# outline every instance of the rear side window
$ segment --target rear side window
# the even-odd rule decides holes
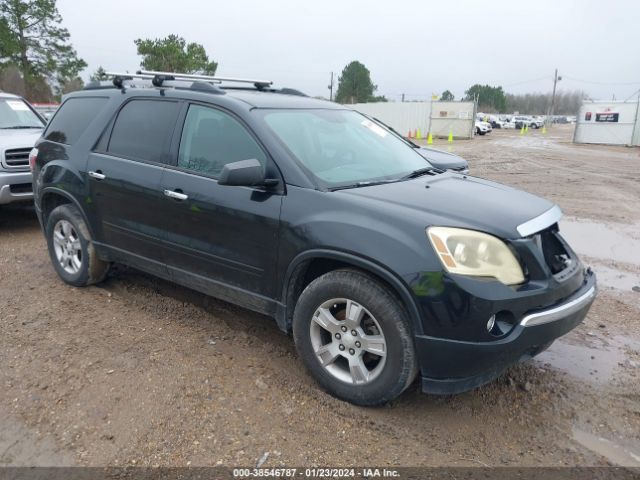
[[[115,122],[107,150],[109,154],[140,160],[165,163],[168,149],[180,106],[179,102],[148,100],[134,100],[127,103],[120,111]]]
[[[47,128],[45,135],[45,139],[55,142],[70,145],[76,142],[91,122],[106,104],[109,98],[104,97],[78,97],[69,99],[65,101],[56,114]]]

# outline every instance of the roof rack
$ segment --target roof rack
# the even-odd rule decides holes
[[[135,74],[157,77],[167,77],[167,80],[197,80],[215,83],[229,82],[238,83],[246,83],[253,84],[258,90],[272,85],[274,81],[266,80],[247,79],[230,77],[220,77],[196,74],[186,74],[170,72],[151,71],[139,70]]]
[[[105,77],[112,77],[110,84],[106,85],[99,81],[94,81],[84,87],[85,90],[91,90],[109,88],[115,88],[122,89],[125,87],[124,82],[136,79],[149,80],[154,87],[162,87],[166,81],[191,82],[190,86],[186,88],[210,93],[225,94],[227,90],[250,90],[254,88],[260,91],[279,93],[306,97],[307,95],[295,89],[289,88],[274,89],[272,86],[273,81],[251,79],[224,77],[219,77],[197,74],[188,74],[168,72],[139,70],[135,73],[109,72],[105,72]],[[221,82],[252,84],[254,87],[246,86],[235,86],[229,85],[221,86]],[[173,85],[173,88],[181,89],[185,88]]]

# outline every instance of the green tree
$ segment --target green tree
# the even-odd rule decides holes
[[[18,67],[24,79],[27,98],[34,100],[50,100],[51,92],[44,88],[44,81],[63,83],[75,81],[80,71],[86,67],[86,63],[79,57],[70,43],[70,34],[66,28],[61,27],[62,18],[57,9],[55,0],[1,0],[0,6],[0,59],[5,65],[12,64]]]
[[[12,55],[18,48],[15,36],[12,33],[7,20],[3,15],[0,19],[0,67],[5,67],[9,62]]]
[[[105,80],[107,77],[105,69],[101,66],[100,65],[92,75],[90,75],[90,81],[96,81]]]
[[[184,38],[173,34],[161,39],[138,39],[134,41],[137,48],[138,55],[142,56],[141,67],[146,70],[188,73],[200,73],[210,75],[214,75],[217,69],[218,65],[215,61],[209,59],[203,46],[197,43],[187,43]]]
[[[445,90],[442,94],[440,98],[440,101],[454,101],[454,95],[449,90]]]
[[[373,83],[370,76],[370,71],[361,63],[357,61],[351,61],[343,70],[341,74],[335,99],[339,103],[361,103],[375,101],[386,101],[386,98],[373,96],[377,88]]]
[[[465,100],[473,101],[473,100],[477,99],[479,109],[487,112],[506,112],[506,96],[501,86],[497,87],[486,85],[475,84],[465,92]]]

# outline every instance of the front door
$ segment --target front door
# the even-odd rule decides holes
[[[210,107],[194,104],[188,110],[182,131],[176,167],[167,167],[164,172],[161,187],[165,196],[162,209],[166,214],[165,224],[168,246],[166,261],[170,272],[179,283],[187,283],[201,290],[232,301],[240,300],[249,307],[263,311],[277,294],[273,280],[277,257],[279,222],[282,195],[245,187],[218,185],[217,179],[225,163],[257,158],[267,169],[273,168],[266,153],[242,123],[230,114]]]

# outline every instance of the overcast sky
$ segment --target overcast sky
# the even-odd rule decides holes
[[[397,101],[404,92],[408,99],[425,99],[448,88],[458,98],[474,83],[501,85],[507,92],[518,93],[551,91],[554,67],[564,76],[558,87],[564,90],[582,89],[595,99],[626,99],[640,88],[640,0],[532,0],[396,1],[325,0],[213,1],[111,0],[99,3],[85,0],[58,0],[58,7],[76,49],[89,65],[85,78],[101,64],[108,70],[136,70],[140,61],[133,41],[137,38],[158,38],[173,33],[202,44],[211,58],[219,62],[218,75],[273,79],[277,85],[297,88],[311,95],[327,95],[330,71],[338,75],[348,62],[358,59],[368,67],[379,93]]]

